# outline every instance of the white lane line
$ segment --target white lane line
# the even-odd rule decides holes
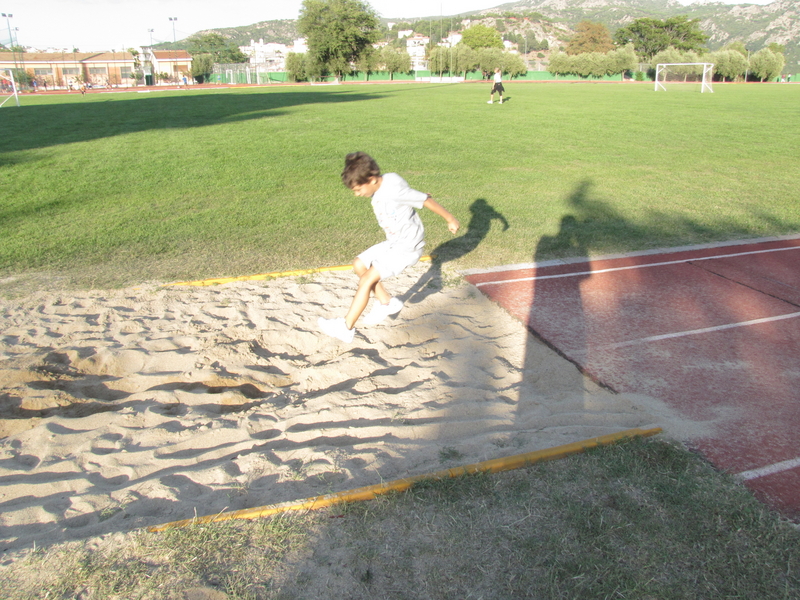
[[[489,285],[529,281],[535,281],[559,278],[578,277],[603,273],[661,266],[665,266],[690,262],[727,258],[790,250],[800,250],[800,247],[788,247],[786,248],[781,248],[760,250],[703,257],[693,258],[630,266],[609,268],[592,271],[593,270],[562,274],[537,276],[482,282],[475,284],[478,288]]]
[[[651,336],[643,338],[601,346],[604,349],[609,349],[620,348],[645,343],[706,333],[725,330],[783,320],[800,317],[800,312],[795,312],[787,314],[776,316],[756,319],[747,321],[680,332]]]
[[[783,472],[800,466],[800,458],[795,458],[759,468],[742,472],[735,475],[738,479],[745,481]]]

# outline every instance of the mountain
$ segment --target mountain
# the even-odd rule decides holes
[[[701,29],[710,36],[707,46],[713,51],[734,41],[743,41],[748,49],[754,52],[774,42],[785,46],[786,71],[792,73],[800,72],[800,4],[795,0],[776,0],[767,5],[740,4],[732,5],[715,2],[701,2],[685,6],[674,0],[524,0],[503,4],[482,13],[534,11],[549,19],[562,23],[572,29],[582,20],[604,23],[612,32],[638,18],[648,17],[662,19],[685,14],[691,19],[699,19]]]
[[[214,33],[222,36],[235,46],[248,46],[252,40],[257,42],[261,39],[266,43],[277,43],[289,45],[300,36],[297,30],[297,20],[287,19],[263,21],[248,25],[233,27],[212,29],[197,31],[189,37],[206,34]],[[188,49],[188,37],[173,43],[166,41],[153,46],[157,49],[170,50]]]
[[[583,20],[603,23],[612,32],[638,18],[664,19],[684,14],[691,19],[699,19],[702,30],[710,36],[707,46],[713,51],[733,41],[743,41],[752,53],[772,43],[777,43],[785,46],[786,73],[800,73],[800,2],[796,0],[776,0],[767,5],[740,4],[730,5],[719,2],[703,2],[685,6],[674,0],[522,0],[498,5],[494,8],[444,17],[453,21],[455,27],[460,20],[468,19],[472,22],[479,20],[495,26],[503,32],[522,33],[532,29],[537,35],[537,39],[547,39],[550,45],[563,45],[573,34],[578,23]],[[208,30],[197,33],[219,33],[238,46],[249,45],[251,40],[289,44],[299,36],[295,20],[262,21],[241,27]],[[172,44],[161,44],[165,48],[185,48],[185,40]],[[394,21],[419,21],[405,17],[401,19],[381,19],[384,23]],[[513,18],[513,14],[524,14],[528,21]],[[424,18],[439,20],[441,16]]]
[[[290,45],[293,41],[299,37],[296,20],[273,20],[259,22],[252,25],[201,31],[197,34],[217,33],[228,39],[237,46],[250,45],[252,39],[257,42],[261,39],[266,43],[277,43]]]

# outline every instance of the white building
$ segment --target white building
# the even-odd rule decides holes
[[[257,43],[252,39],[249,46],[240,46],[240,51],[249,57],[249,61],[251,65],[257,65],[264,70],[280,72],[285,70],[286,58],[289,53],[303,53],[307,52],[307,45],[304,37],[293,41],[293,45],[289,46],[277,43],[264,43],[262,38]]]
[[[307,40],[304,38],[299,38],[293,41],[293,45],[289,47],[289,51],[297,54],[306,53],[308,49],[307,44]]]
[[[451,48],[461,42],[463,38],[462,34],[455,32],[450,32],[447,38],[443,39],[438,46]]]
[[[430,42],[430,37],[419,34],[414,35],[406,38],[406,50],[411,58],[411,66],[412,70],[427,70],[428,66],[428,62],[426,59],[426,49]]]

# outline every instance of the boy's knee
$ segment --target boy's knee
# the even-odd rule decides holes
[[[360,279],[359,285],[368,285],[372,287],[378,283],[381,279],[380,274],[374,266],[373,266],[359,273]]]
[[[356,257],[353,263],[353,268],[355,273],[360,276],[364,274],[368,269],[360,257]]]

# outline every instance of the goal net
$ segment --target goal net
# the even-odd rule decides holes
[[[20,106],[16,84],[14,80],[13,73],[11,70],[0,70],[0,98],[4,98],[0,103],[1,108],[5,103],[13,97],[16,102],[16,107]]]
[[[714,63],[663,63],[656,66],[655,83],[655,91],[661,90],[666,91],[667,89],[666,84],[690,84],[699,85],[701,93],[708,91],[713,93],[712,82]]]

